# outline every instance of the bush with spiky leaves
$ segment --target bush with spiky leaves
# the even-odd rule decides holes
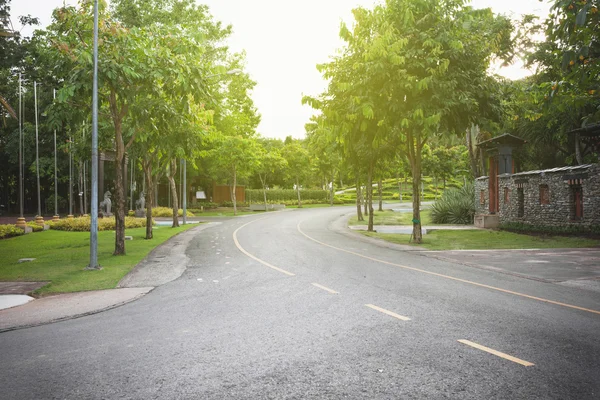
[[[444,192],[441,198],[434,203],[431,209],[431,214],[433,222],[437,224],[463,224],[467,225],[473,223],[475,211],[475,205],[474,184],[468,184],[459,189],[454,188],[449,189]]]

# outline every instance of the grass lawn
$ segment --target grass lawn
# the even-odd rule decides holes
[[[197,224],[189,224],[178,228],[164,227],[153,227],[154,239],[149,241],[145,240],[145,228],[127,229],[125,234],[133,237],[134,241],[126,241],[126,256],[111,256],[114,249],[114,231],[102,231],[98,233],[98,260],[103,269],[99,271],[83,271],[89,262],[89,232],[72,232],[49,230],[8,239],[0,240],[0,277],[0,281],[50,281],[50,283],[32,294],[39,296],[55,293],[73,292],[115,288],[118,282],[154,248],[179,232],[198,226]],[[36,258],[33,262],[18,263],[19,258]]]
[[[374,225],[412,225],[412,220],[413,216],[412,212],[395,212],[391,210],[385,210],[382,212],[375,211],[374,216]],[[431,210],[422,210],[421,215],[422,225],[427,225],[432,224],[431,217]],[[364,216],[365,221],[358,221],[357,216],[355,215],[349,219],[348,225],[368,225],[368,218]]]
[[[555,236],[534,236],[503,231],[479,230],[439,230],[423,236],[423,243],[419,245],[429,250],[464,250],[497,249],[524,249],[547,248],[569,248],[600,247],[600,241],[586,238]],[[360,232],[365,235],[404,245],[409,244],[410,234],[382,234],[370,232]]]
[[[222,217],[220,216],[225,217],[225,216],[229,217],[233,217],[235,215],[234,214],[233,210],[229,211],[217,211],[213,210],[209,211],[202,211],[196,210],[198,211],[194,211],[195,218],[196,217],[215,217],[213,216]],[[256,212],[250,211],[243,211],[240,209],[238,209],[237,214],[237,216],[244,215],[253,214]]]

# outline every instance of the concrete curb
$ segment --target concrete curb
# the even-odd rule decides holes
[[[121,289],[111,289],[104,291],[84,292],[80,292],[51,296],[43,298],[33,302],[28,303],[22,306],[7,309],[0,311],[0,315],[2,322],[0,322],[0,333],[44,325],[78,318],[99,313],[116,308],[134,301],[142,297],[151,292],[155,288],[138,288],[137,293],[133,293],[133,297],[126,298],[121,301],[99,308],[81,312],[70,315],[55,317],[48,316],[48,319],[33,322],[21,323],[18,322],[13,325],[5,326],[7,319],[12,317],[20,319],[34,318],[29,316],[37,311],[34,310],[28,314],[28,310],[23,309],[30,305],[30,308],[39,307],[39,302],[43,301],[47,302],[58,301],[63,301],[65,296],[74,295],[84,295],[88,293],[104,293]],[[13,316],[12,314],[19,314]]]

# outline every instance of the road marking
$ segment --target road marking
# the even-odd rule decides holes
[[[495,350],[478,344],[467,340],[457,340],[459,342],[472,347],[489,353],[508,360],[522,365],[527,367],[536,365],[535,364],[509,355]]]
[[[266,218],[267,217],[262,217],[264,218],[257,219],[249,222],[241,226],[233,232],[233,239],[236,246],[239,250],[247,256],[264,265],[270,268],[289,276],[295,276],[295,274],[285,270],[277,267],[262,260],[246,251],[240,244],[237,238],[237,234],[239,230],[252,223],[259,220]]]
[[[410,321],[410,318],[403,316],[400,315],[393,312],[371,304],[365,304],[365,306],[375,310],[393,317],[403,321]]]
[[[318,244],[363,258],[373,261],[405,269],[423,273],[468,284],[493,290],[521,297],[561,306],[600,315],[600,311],[569,304],[529,295],[480,283],[442,274],[417,268],[407,266],[383,260],[378,259],[331,245],[320,241],[309,236],[301,230],[301,221],[297,226],[297,230],[308,239]]]
[[[321,285],[317,283],[312,283],[312,285],[328,292],[331,294],[338,294],[338,292],[326,287]]]

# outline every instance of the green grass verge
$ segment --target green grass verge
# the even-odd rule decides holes
[[[195,216],[198,217],[214,217],[212,216],[226,217],[235,216],[233,210],[229,211],[220,211],[216,210],[204,211],[199,211],[199,210],[195,212]],[[237,214],[237,216],[251,214],[255,213],[254,212],[250,211],[245,211],[238,209]]]
[[[395,212],[391,210],[385,210],[382,212],[375,211],[374,216],[374,225],[412,225],[412,220],[413,216],[412,212]],[[421,210],[421,217],[422,225],[428,225],[432,224],[431,215],[431,210]],[[351,225],[368,225],[368,218],[364,216],[365,221],[358,221],[357,216],[355,215],[350,218],[348,224]]]
[[[145,228],[127,229],[125,234],[133,237],[134,241],[126,241],[126,256],[113,256],[115,231],[103,231],[98,233],[98,260],[103,269],[98,271],[84,271],[85,266],[89,263],[89,232],[71,232],[50,230],[21,236],[0,241],[0,272],[0,281],[49,281],[50,283],[32,294],[39,296],[50,294],[115,288],[118,282],[154,248],[176,234],[196,226],[198,224],[190,224],[179,228],[153,227],[154,240],[145,240]],[[36,258],[33,262],[17,263],[19,258]]]
[[[430,250],[475,250],[498,249],[525,249],[548,248],[571,248],[600,247],[600,241],[586,238],[557,236],[534,236],[503,231],[479,230],[439,230],[423,236],[423,242],[420,246]],[[367,236],[385,240],[394,243],[405,245],[409,244],[410,234],[384,234],[369,232],[360,232]]]

